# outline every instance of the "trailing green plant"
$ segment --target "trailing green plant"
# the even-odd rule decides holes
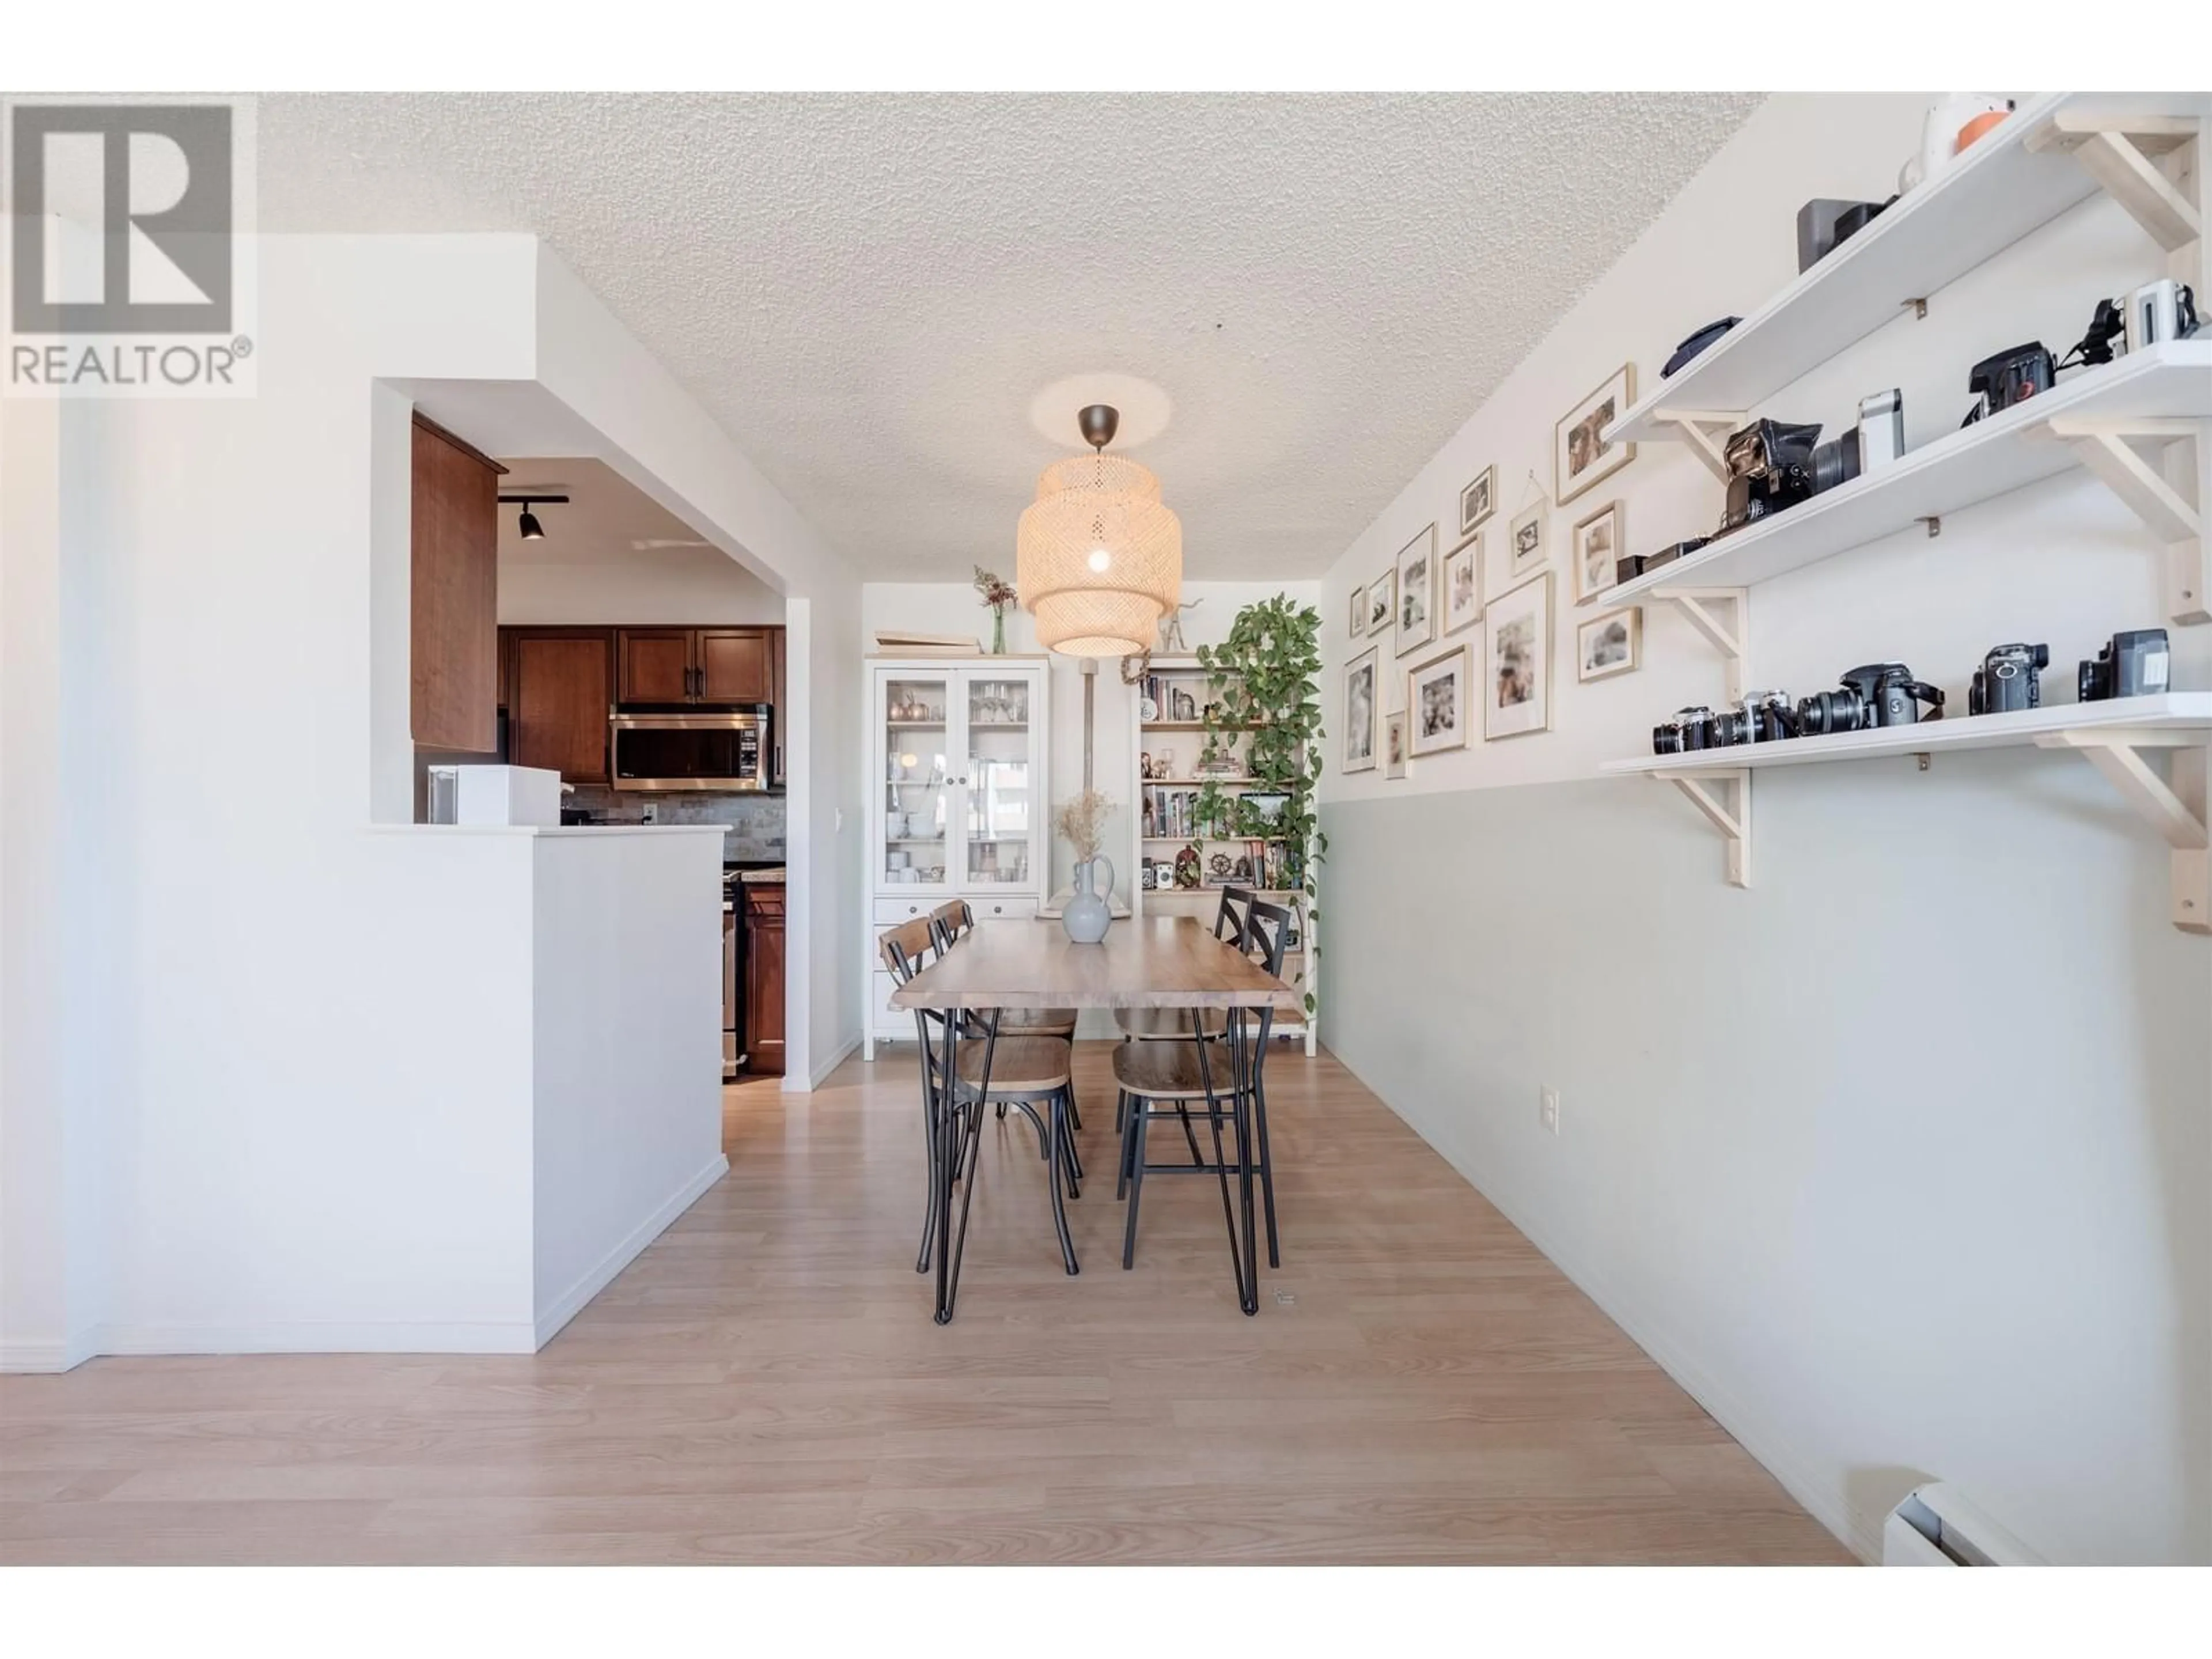
[[[1199,820],[1231,836],[1285,842],[1285,886],[1304,895],[1309,948],[1305,1010],[1314,1012],[1311,971],[1317,964],[1317,876],[1328,847],[1315,810],[1315,793],[1322,764],[1322,714],[1318,687],[1321,665],[1318,611],[1280,595],[1243,608],[1220,645],[1200,647],[1197,654],[1209,678],[1201,769],[1246,743],[1246,772],[1261,787],[1288,798],[1280,813],[1266,820],[1212,780],[1203,784],[1195,806]]]

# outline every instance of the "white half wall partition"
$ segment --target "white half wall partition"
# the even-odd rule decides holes
[[[841,876],[838,813],[859,783],[823,762],[852,743],[857,589],[841,563],[680,387],[531,237],[264,237],[257,397],[28,404],[0,410],[7,546],[0,620],[9,787],[0,842],[5,981],[0,988],[0,1149],[8,1198],[0,1267],[0,1365],[52,1369],[101,1352],[529,1347],[678,1207],[711,1164],[719,1060],[713,833],[665,836],[623,848],[556,836],[462,836],[414,826],[407,704],[408,407],[473,392],[479,413],[505,408],[507,453],[600,455],[792,599],[793,695],[814,716],[805,764],[793,766],[793,905],[829,919],[793,933],[793,967],[834,992],[792,1014],[811,1054],[830,1053],[859,1018],[836,999],[839,907],[857,907],[858,864]],[[668,960],[684,983],[613,979],[576,960],[647,924],[672,927]],[[620,1111],[623,1075],[672,1103],[624,1164],[580,1110]],[[834,641],[804,641],[817,615],[838,621]]]

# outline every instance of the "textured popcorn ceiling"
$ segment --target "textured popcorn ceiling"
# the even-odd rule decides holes
[[[974,562],[1011,565],[1015,519],[1055,450],[1029,418],[1036,392],[1066,375],[1113,369],[1156,382],[1174,403],[1168,428],[1133,453],[1156,470],[1185,527],[1188,574],[1202,579],[1314,575],[1322,571],[1756,106],[1757,94],[269,96],[260,102],[262,224],[271,230],[532,230],[543,237],[712,410],[742,449],[872,578],[964,578]]]

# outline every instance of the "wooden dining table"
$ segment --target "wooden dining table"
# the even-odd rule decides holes
[[[1244,1034],[1247,1019],[1267,1011],[1294,1012],[1303,1006],[1301,994],[1192,917],[1141,917],[1115,921],[1101,944],[1077,944],[1054,922],[1006,921],[978,924],[941,957],[894,991],[889,1001],[895,1009],[945,1011],[941,1078],[957,1078],[958,1044],[988,1040],[962,1015],[985,1015],[993,1009],[1103,1008],[1223,1011],[1233,1042]],[[957,1288],[958,1255],[953,1235],[952,1189],[959,1172],[970,1163],[958,1145],[960,1113],[948,1109],[934,1114],[932,1211],[935,1222],[936,1320],[949,1323]],[[1236,1165],[1241,1200],[1230,1224],[1232,1255],[1241,1259],[1237,1291],[1243,1312],[1257,1312],[1251,1150],[1240,1143]],[[1225,1094],[1232,1063],[1225,1055],[1218,1062]],[[977,1116],[988,1089],[988,1072],[975,1096]]]

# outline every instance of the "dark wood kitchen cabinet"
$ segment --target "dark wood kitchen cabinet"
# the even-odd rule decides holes
[[[744,923],[744,1038],[748,1069],[753,1073],[780,1075],[786,1071],[785,1023],[786,887],[782,884],[741,883]]]
[[[605,785],[611,781],[609,740],[615,676],[614,635],[607,629],[518,627],[501,630],[508,721],[508,759],[512,764],[554,769],[568,782]]]
[[[627,628],[617,630],[620,702],[625,705],[690,703],[760,704],[773,698],[773,635],[781,632],[764,626],[690,629]]]
[[[499,672],[497,604],[497,482],[505,468],[417,414],[413,426],[410,538],[410,731],[416,745],[444,750],[483,753],[495,749]]]
[[[788,706],[787,698],[787,629],[781,626],[769,629],[770,653],[771,748],[769,780],[769,787],[781,788],[786,785],[786,720]]]

